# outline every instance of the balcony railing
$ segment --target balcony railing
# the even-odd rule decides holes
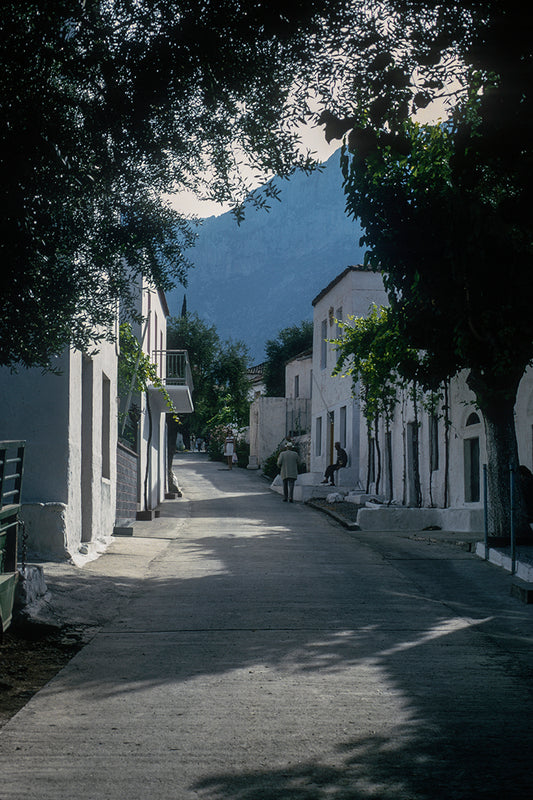
[[[155,350],[153,353],[153,362],[157,365],[158,374],[164,385],[169,386],[188,386],[191,392],[193,389],[193,383],[192,374],[188,358],[188,354],[186,350]]]

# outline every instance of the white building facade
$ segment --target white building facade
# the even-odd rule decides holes
[[[22,488],[22,515],[28,535],[28,545],[31,552],[44,557],[75,558],[93,551],[112,534],[115,511],[117,417],[117,344],[102,342],[98,353],[90,355],[69,349],[52,363],[58,374],[31,369],[13,375],[6,369],[0,369],[0,438],[26,440],[25,466]]]
[[[250,453],[248,469],[257,469],[289,438],[297,443],[302,460],[309,470],[311,397],[312,385],[312,350],[293,356],[285,365],[285,397],[268,397],[258,394],[253,400],[250,406],[249,429]]]
[[[314,329],[312,451],[311,466],[314,484],[327,465],[334,460],[333,445],[338,440],[348,453],[348,467],[340,471],[338,485],[347,491],[360,493],[363,501],[370,495],[380,501],[372,508],[361,508],[357,519],[362,528],[370,529],[439,527],[457,531],[482,530],[485,525],[483,465],[488,461],[482,413],[476,408],[475,399],[466,382],[467,371],[460,372],[434,395],[425,394],[409,385],[400,389],[392,420],[387,424],[383,418],[369,434],[350,377],[332,376],[336,361],[335,347],[327,341],[338,336],[336,320],[348,320],[349,315],[366,316],[371,305],[386,306],[388,302],[380,275],[358,267],[349,267],[334,279],[314,300]],[[520,464],[533,471],[533,370],[528,369],[520,384],[515,411]]]
[[[343,333],[337,321],[347,321],[350,316],[362,317],[367,315],[373,304],[388,305],[387,297],[380,274],[359,266],[349,266],[325,287],[313,301],[314,315],[312,419],[311,434],[311,472],[322,477],[327,466],[336,460],[334,443],[338,441],[348,454],[348,466],[338,473],[338,484],[356,488],[360,483],[361,424],[359,402],[352,392],[352,378],[332,375],[337,359],[336,347],[328,341],[337,338]]]
[[[186,352],[170,353],[167,349],[167,319],[169,312],[164,292],[143,282],[138,297],[138,310],[142,316],[142,322],[132,324],[132,332],[140,343],[144,354],[156,368],[158,379],[165,389],[166,396],[157,385],[149,385],[147,392],[136,392],[127,401],[128,408],[135,407],[139,414],[136,449],[134,453],[127,454],[119,443],[119,457],[136,456],[135,468],[137,472],[135,506],[130,505],[129,518],[126,511],[117,509],[117,526],[119,530],[135,519],[152,519],[158,506],[164,501],[168,486],[168,452],[166,416],[171,410],[167,401],[171,402],[176,415],[192,413],[193,409],[192,394],[192,382]]]

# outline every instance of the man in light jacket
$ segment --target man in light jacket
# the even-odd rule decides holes
[[[283,502],[293,502],[294,483],[298,475],[298,465],[299,459],[298,455],[293,449],[292,442],[287,441],[284,449],[280,454],[277,461],[283,483],[284,495]]]

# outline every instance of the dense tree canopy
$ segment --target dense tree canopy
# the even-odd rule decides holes
[[[141,270],[163,288],[186,276],[185,250],[195,233],[160,197],[173,188],[189,188],[220,200],[242,201],[252,187],[271,174],[288,175],[295,165],[308,163],[297,146],[298,125],[313,119],[325,124],[328,138],[348,135],[349,146],[361,157],[374,149],[377,134],[397,149],[405,148],[404,121],[436,97],[463,97],[474,85],[480,102],[475,130],[466,122],[461,170],[474,181],[504,185],[508,175],[520,175],[531,138],[530,88],[532,63],[530,22],[521,2],[498,0],[441,3],[430,0],[297,0],[291,3],[224,0],[41,0],[25,3],[7,0],[1,14],[0,94],[3,120],[0,165],[2,274],[0,330],[0,364],[46,364],[68,341],[83,348],[106,331],[120,297],[127,306],[131,277]],[[507,214],[527,215],[528,193],[508,190],[505,207]],[[493,155],[490,170],[485,169],[487,150]]]
[[[288,174],[296,161],[294,132],[285,113],[293,80],[325,34],[323,14],[335,8],[337,2],[251,3],[197,0],[38,0],[26,3],[6,0],[0,20],[0,99],[2,110],[0,188],[2,209],[0,237],[2,265],[0,319],[0,364],[47,365],[49,356],[70,342],[82,348],[105,334],[120,299],[128,306],[131,278],[141,270],[163,289],[186,276],[185,248],[193,242],[193,231],[160,197],[176,187],[199,189],[207,175],[209,196],[222,200],[242,198],[249,188],[239,172],[238,162],[253,162],[257,174]]]
[[[397,324],[412,346],[425,350],[420,373],[422,381],[439,381],[463,368],[469,369],[468,382],[484,415],[489,455],[489,488],[496,534],[506,534],[509,523],[509,467],[518,469],[518,455],[513,413],[519,381],[533,357],[533,322],[529,310],[533,302],[533,225],[529,211],[533,197],[532,92],[533,49],[530,24],[513,4],[487,3],[468,36],[460,41],[461,51],[472,65],[447,124],[423,127],[407,119],[396,119],[394,127],[372,117],[370,106],[362,105],[347,137],[344,160],[348,211],[362,223],[369,262],[382,269]],[[528,531],[524,514],[518,525]],[[520,508],[520,497],[515,497],[515,507]]]
[[[167,345],[169,349],[187,349],[194,383],[193,399],[195,408],[194,414],[182,416],[181,429],[187,442],[191,433],[205,437],[216,424],[217,415],[226,409],[229,416],[227,423],[239,426],[247,425],[249,408],[248,394],[250,386],[247,374],[249,363],[249,354],[243,342],[221,341],[215,326],[205,323],[196,312],[189,312],[184,316],[169,319],[167,333]]]
[[[448,77],[461,71],[460,44],[466,41],[472,52],[479,41],[470,31],[486,33],[485,19],[497,4],[388,2],[329,0],[296,0],[290,3],[223,0],[39,0],[25,3],[6,0],[0,20],[0,98],[2,113],[0,182],[2,269],[0,332],[0,364],[44,364],[69,341],[82,348],[104,333],[114,314],[118,297],[127,307],[131,277],[141,270],[163,288],[186,276],[185,248],[194,240],[194,232],[160,197],[169,190],[188,188],[216,199],[240,202],[253,187],[272,174],[284,176],[308,161],[297,146],[298,126],[326,112],[322,122],[342,117],[341,128],[349,129],[368,98],[372,119],[393,120],[428,102],[429,94],[444,91],[443,69]]]

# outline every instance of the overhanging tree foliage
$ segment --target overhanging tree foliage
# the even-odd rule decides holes
[[[188,188],[220,201],[242,202],[252,188],[274,174],[286,177],[295,166],[310,166],[297,145],[299,124],[316,118],[326,106],[329,114],[355,115],[368,89],[372,94],[372,115],[387,114],[392,104],[396,117],[414,104],[425,105],[428,91],[439,91],[434,73],[443,52],[451,70],[461,73],[457,42],[471,26],[475,3],[439,6],[410,3],[328,0],[296,0],[290,3],[223,0],[39,0],[25,3],[6,0],[0,20],[0,100],[2,111],[0,186],[2,208],[0,236],[2,267],[0,302],[0,364],[47,365],[50,356],[69,343],[85,348],[106,333],[119,297],[127,307],[132,277],[142,271],[163,289],[186,276],[185,248],[194,240],[194,231],[160,198],[165,191]],[[409,78],[414,66],[423,62],[416,91],[410,91]]]
[[[195,409],[194,414],[181,416],[181,429],[187,444],[192,433],[203,437],[207,436],[214,424],[212,420],[225,409],[229,415],[227,422],[240,427],[247,424],[249,407],[248,394],[250,384],[247,374],[249,363],[249,354],[243,342],[221,341],[215,326],[205,323],[196,312],[188,312],[185,316],[169,319],[167,333],[167,349],[187,349],[189,357],[194,385],[193,397]]]
[[[69,342],[83,349],[107,334],[119,298],[131,306],[131,279],[141,271],[164,289],[186,276],[185,248],[193,242],[193,231],[160,197],[175,188],[202,189],[215,199],[241,201],[255,178],[273,174],[287,175],[296,164],[307,164],[306,156],[297,156],[295,125],[303,107],[291,95],[296,74],[302,79],[328,36],[324,14],[334,22],[339,2],[268,3],[188,0],[38,0],[26,3],[6,0],[0,20],[0,92],[2,115],[0,183],[1,203],[0,238],[2,267],[0,303],[0,364],[44,365]],[[247,177],[238,164],[252,164],[256,175]]]
[[[448,123],[440,126],[419,126],[408,120],[396,119],[394,126],[372,119],[370,107],[362,107],[348,137],[344,161],[348,210],[362,222],[370,261],[382,269],[400,330],[415,347],[425,350],[428,369],[443,378],[464,367],[470,371],[468,380],[484,416],[489,456],[489,489],[495,535],[506,535],[510,527],[509,467],[518,469],[518,455],[513,413],[519,381],[533,357],[533,324],[529,310],[533,301],[533,233],[530,212],[533,189],[533,167],[531,85],[533,57],[531,38],[524,37],[520,27],[523,21],[514,4],[487,3],[471,23],[471,36],[462,42],[462,52],[476,68],[468,73],[468,84]],[[529,531],[517,483],[518,530]]]

